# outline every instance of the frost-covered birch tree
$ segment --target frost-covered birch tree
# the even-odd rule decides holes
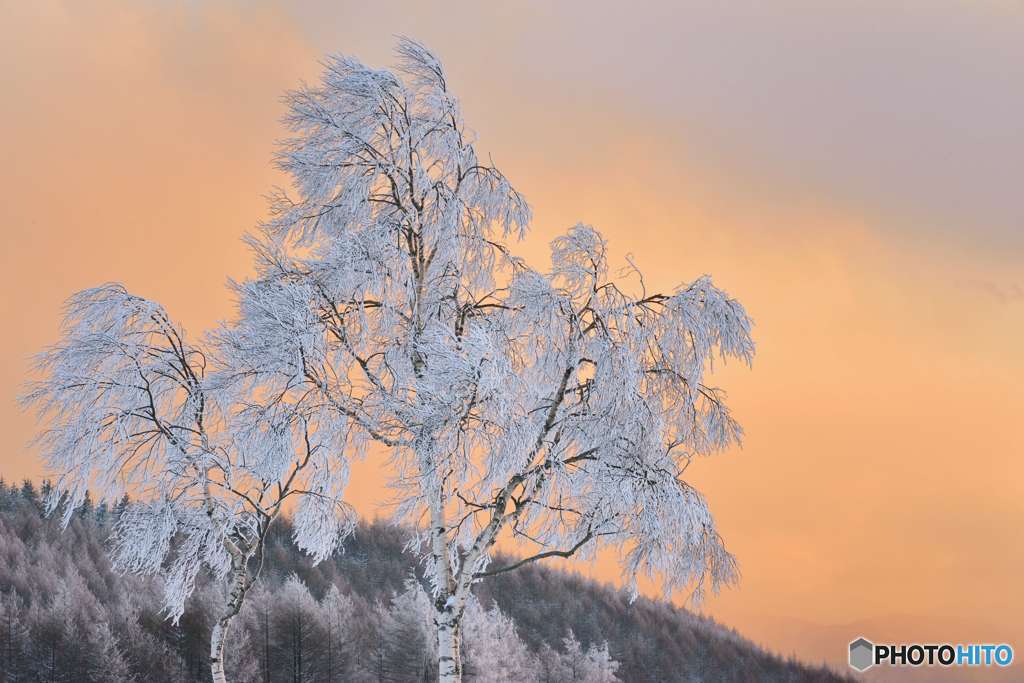
[[[735,578],[734,558],[725,550],[703,497],[682,478],[690,459],[724,449],[742,436],[719,391],[707,382],[713,359],[752,361],[751,322],[740,304],[703,277],[666,292],[650,292],[632,264],[621,278],[612,275],[603,238],[595,229],[579,224],[551,243],[551,267],[537,270],[513,255],[508,244],[523,236],[531,216],[526,202],[492,163],[479,157],[438,59],[414,40],[398,43],[396,71],[374,70],[347,56],[328,59],[320,83],[288,94],[290,136],[279,152],[279,166],[290,175],[294,191],[273,194],[271,218],[251,242],[257,257],[258,276],[237,286],[241,314],[217,341],[239,383],[271,387],[278,396],[300,395],[357,433],[353,448],[373,442],[389,455],[400,518],[423,530],[410,546],[422,552],[433,587],[439,675],[443,682],[461,679],[460,627],[473,583],[547,556],[593,555],[601,546],[619,550],[626,580],[651,575],[668,591],[686,587],[698,595]],[[502,534],[536,546],[535,552],[505,567],[490,565],[491,550]]]
[[[354,525],[355,517],[340,498],[347,478],[344,425],[312,404],[279,396],[267,402],[268,387],[248,382],[245,394],[236,383],[221,382],[221,375],[236,376],[229,368],[214,369],[215,352],[192,343],[158,303],[130,294],[121,285],[109,284],[80,292],[67,301],[61,341],[37,357],[38,380],[32,385],[23,400],[36,408],[43,427],[39,437],[44,457],[58,478],[46,502],[51,510],[62,507],[65,525],[90,491],[102,503],[117,504],[127,491],[136,500],[121,513],[112,533],[114,565],[124,571],[163,576],[166,613],[177,622],[203,568],[225,582],[228,594],[211,634],[211,668],[214,681],[224,681],[225,635],[255,578],[253,566],[269,528],[289,499],[295,498],[295,541],[318,560],[331,554]]]

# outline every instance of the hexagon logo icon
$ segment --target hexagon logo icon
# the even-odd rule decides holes
[[[860,637],[849,644],[849,665],[856,670],[862,672],[874,665],[873,658],[874,646],[872,642],[863,637]]]

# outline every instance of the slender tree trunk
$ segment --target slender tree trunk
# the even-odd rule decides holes
[[[239,612],[246,593],[250,586],[247,564],[248,556],[236,550],[232,550],[231,590],[225,611],[214,625],[211,633],[210,648],[210,663],[213,683],[227,683],[224,665],[225,640],[230,623]]]
[[[332,615],[328,612],[327,617],[328,636],[327,641],[327,683],[333,683],[333,620]]]
[[[437,631],[438,635],[438,677],[439,683],[461,683],[462,679],[461,644],[461,623],[449,609],[438,615]]]
[[[434,620],[438,651],[437,669],[439,683],[461,683],[462,677],[461,646],[461,621],[463,601],[453,579],[449,559],[449,552],[446,520],[444,514],[443,498],[440,492],[435,492],[431,504],[431,554],[440,591],[435,601],[435,613]]]
[[[264,605],[264,657],[263,661],[264,679],[264,683],[270,683],[270,661],[269,638],[269,611],[265,602]]]
[[[465,611],[465,606],[469,590],[468,585],[457,584],[436,602],[435,627],[438,643],[438,679],[440,683],[461,683],[463,675],[463,664],[461,650],[462,621]]]
[[[303,667],[302,659],[303,649],[303,629],[302,612],[300,609],[297,614],[298,627],[295,641],[296,645],[295,652],[296,658],[295,675],[294,679],[295,683],[301,683]]]

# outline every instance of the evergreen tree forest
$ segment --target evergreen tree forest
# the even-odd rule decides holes
[[[210,680],[207,646],[222,586],[208,577],[199,584],[178,624],[165,617],[158,578],[116,574],[108,560],[106,539],[123,506],[95,505],[87,498],[63,531],[57,514],[45,515],[43,502],[50,484],[0,484],[0,683],[124,681],[163,683]],[[661,601],[641,598],[631,604],[626,593],[576,575],[534,564],[480,585],[467,610],[464,638],[465,678],[475,682],[535,681],[542,682],[844,681],[829,669],[812,667],[767,652],[713,621]],[[430,599],[419,563],[405,547],[406,532],[385,522],[363,522],[338,553],[316,566],[294,547],[287,517],[273,526],[260,564],[258,581],[229,635],[227,670],[231,680],[254,682],[414,682],[436,678]]]

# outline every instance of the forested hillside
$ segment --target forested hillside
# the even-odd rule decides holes
[[[119,510],[86,503],[63,533],[56,520],[42,516],[41,492],[28,482],[16,487],[0,485],[0,681],[208,681],[207,652],[213,605],[222,604],[217,583],[207,581],[197,588],[179,625],[171,624],[160,612],[161,588],[154,579],[117,575],[107,560],[104,541]],[[464,653],[468,681],[829,681],[842,679],[825,669],[810,668],[766,653],[726,628],[661,602],[641,598],[631,605],[623,592],[550,568],[533,565],[500,576],[481,586],[467,612]],[[237,681],[431,681],[433,662],[429,601],[421,587],[412,555],[403,551],[406,534],[382,522],[362,524],[338,555],[316,566],[293,548],[287,521],[281,520],[269,539],[259,579],[229,637],[228,673]]]

